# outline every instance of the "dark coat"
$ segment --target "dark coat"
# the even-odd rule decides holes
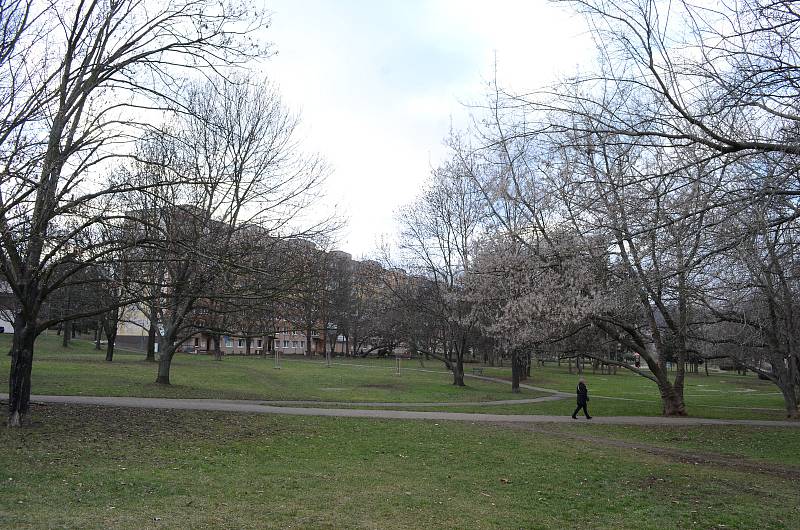
[[[579,383],[577,387],[577,405],[585,405],[589,401],[588,394],[588,389],[584,383]]]

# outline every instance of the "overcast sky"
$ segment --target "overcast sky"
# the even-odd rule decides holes
[[[288,106],[301,112],[303,142],[308,150],[319,152],[331,166],[326,202],[317,207],[337,210],[349,221],[336,246],[358,258],[372,254],[381,235],[395,236],[394,213],[413,200],[433,167],[446,155],[442,145],[452,122],[457,129],[466,124],[470,112],[463,104],[480,101],[493,74],[496,53],[500,83],[517,89],[532,88],[553,80],[558,73],[571,72],[594,56],[583,20],[541,0],[524,1],[408,0],[263,0],[272,14],[272,26],[266,34],[278,54],[264,64],[264,73],[278,85]]]

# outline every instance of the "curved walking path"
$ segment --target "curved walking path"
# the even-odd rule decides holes
[[[412,420],[427,420],[504,423],[569,423],[574,422],[569,415],[560,416],[544,415],[517,415],[387,410],[287,407],[272,406],[260,401],[120,397],[70,396],[31,396],[31,403],[55,403],[137,408],[198,410],[310,416],[347,417]],[[775,426],[800,428],[800,421],[734,420],[695,418],[647,417],[631,416],[629,417],[595,417],[590,423],[622,425],[666,426],[720,425]],[[0,394],[0,399],[8,400],[7,394]]]
[[[411,407],[444,407],[477,406],[512,405],[537,403],[560,400],[573,397],[574,395],[551,389],[524,384],[520,384],[520,388],[548,393],[553,395],[530,398],[485,401],[445,402],[349,402],[302,400],[259,400],[258,403],[277,406],[296,405],[348,406],[365,407],[390,407],[394,406]],[[469,376],[465,373],[465,376],[496,383],[507,384],[508,381],[498,378],[473,375]],[[427,371],[417,369],[417,371]]]
[[[513,399],[487,401],[443,402],[352,402],[330,401],[298,400],[259,400],[258,403],[277,406],[296,405],[346,406],[367,407],[389,407],[398,406],[415,408],[416,407],[447,407],[470,406],[483,406],[506,405],[527,404],[561,400],[571,396],[566,394],[562,395],[541,396],[536,398]]]

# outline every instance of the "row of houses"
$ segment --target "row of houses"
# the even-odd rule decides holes
[[[347,353],[348,341],[344,335],[335,333],[335,325],[318,321],[308,330],[305,326],[301,327],[286,316],[278,316],[260,325],[265,328],[273,328],[272,332],[244,335],[241,331],[232,329],[214,335],[201,329],[208,323],[203,319],[208,313],[196,316],[196,322],[199,329],[182,343],[180,350],[187,353],[208,354],[215,352],[217,348],[224,355],[261,355],[277,352],[284,355],[323,354],[326,350],[341,354]],[[134,305],[126,308],[118,324],[116,342],[118,346],[145,351],[147,345],[150,318],[139,305]],[[361,262],[352,260],[351,254],[340,251],[332,251],[328,254],[354,271],[363,266],[382,269],[377,262],[369,261]],[[330,341],[334,341],[332,350]]]
[[[290,323],[285,321],[280,323],[274,333],[246,337],[232,333],[224,333],[219,336],[219,350],[224,355],[262,355],[275,352],[285,355],[302,355],[308,351],[307,334],[304,330],[294,329]],[[146,349],[149,320],[138,308],[132,307],[127,309],[118,327],[117,346],[141,350]],[[213,353],[215,346],[213,336],[206,332],[198,331],[182,344],[181,351],[187,353],[206,354]],[[330,351],[330,343],[325,341],[318,330],[312,330],[310,340],[312,354],[324,354],[324,348]],[[337,335],[334,353],[345,353],[346,339],[343,335]],[[333,337],[329,334],[328,341]]]

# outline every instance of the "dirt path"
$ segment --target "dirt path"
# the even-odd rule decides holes
[[[506,423],[516,424],[547,423],[570,423],[575,421],[568,416],[536,415],[515,415],[394,410],[324,408],[273,406],[261,401],[252,401],[118,397],[72,396],[31,396],[32,403],[58,403],[123,407],[224,411],[311,416],[378,418],[378,419],[427,420]],[[598,424],[631,425],[740,425],[800,428],[800,421],[731,420],[696,418],[641,417],[627,416],[625,417],[598,417],[590,421]],[[0,400],[8,400],[7,394],[0,394]]]

